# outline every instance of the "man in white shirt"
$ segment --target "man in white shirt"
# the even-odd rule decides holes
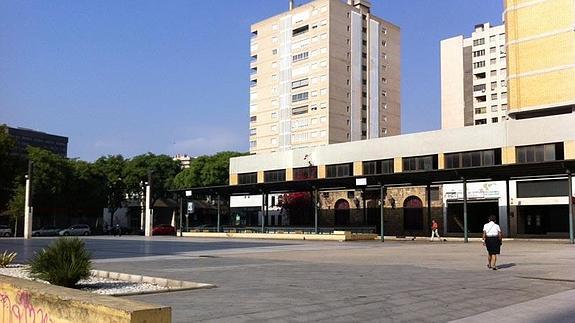
[[[497,271],[496,263],[497,259],[497,255],[500,254],[500,247],[502,243],[502,234],[499,225],[495,223],[496,216],[492,215],[489,218],[489,222],[484,225],[483,230],[483,243],[486,247],[488,252],[488,262],[487,267]]]

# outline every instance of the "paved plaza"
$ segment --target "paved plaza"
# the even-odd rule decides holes
[[[254,322],[263,321],[286,322],[450,322],[575,322],[575,246],[562,242],[509,241],[504,243],[498,271],[487,270],[484,248],[480,242],[429,242],[419,238],[415,241],[353,242],[270,241],[178,238],[148,238],[127,236],[118,238],[104,237],[85,238],[87,245],[93,253],[97,269],[215,284],[218,288],[133,296],[128,298],[172,306],[174,322]],[[19,239],[0,239],[0,249],[19,251],[19,263],[52,241],[51,237],[26,241]]]

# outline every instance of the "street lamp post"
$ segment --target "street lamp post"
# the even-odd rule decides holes
[[[32,235],[33,210],[31,205],[32,201],[31,190],[31,183],[33,166],[33,162],[29,160],[28,167],[28,173],[25,177],[26,181],[25,191],[24,224],[24,234],[23,232],[24,239],[31,239]]]
[[[153,211],[151,203],[152,183],[152,172],[148,172],[148,181],[146,184],[146,204],[145,225],[144,232],[146,237],[150,237],[152,235],[153,215]]]

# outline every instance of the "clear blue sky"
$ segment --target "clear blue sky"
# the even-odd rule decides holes
[[[211,154],[223,150],[248,151],[249,87],[249,37],[251,24],[286,10],[289,0],[172,0],[168,1],[128,0],[68,1],[54,0],[0,0],[0,123],[36,129],[69,137],[69,156],[91,161],[103,155],[122,154],[127,157],[148,152],[169,154],[184,153],[191,155]],[[400,26],[402,30],[402,124],[404,133],[438,129],[440,124],[439,40],[461,34],[469,35],[475,24],[485,22],[501,24],[502,0],[371,0],[375,14]]]

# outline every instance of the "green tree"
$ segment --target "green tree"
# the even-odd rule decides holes
[[[94,162],[93,166],[99,177],[103,178],[105,182],[103,184],[106,190],[106,205],[110,214],[112,227],[114,223],[114,214],[121,207],[125,200],[127,191],[124,181],[126,170],[126,161],[122,155],[110,155],[105,157],[101,157]]]
[[[142,193],[142,184],[148,181],[148,175],[150,175],[152,180],[152,204],[159,198],[167,196],[167,191],[173,187],[174,178],[180,171],[180,163],[173,160],[170,156],[164,155],[156,155],[148,152],[148,154],[138,155],[127,161],[125,170],[125,178],[124,182],[128,192],[133,195]]]
[[[7,212],[14,224],[14,228],[13,232],[15,237],[18,230],[18,223],[21,223],[24,215],[25,201],[25,187],[22,183],[18,183],[10,200],[8,204]]]
[[[234,152],[230,151],[225,151],[209,156],[201,156],[193,160],[189,168],[186,169],[179,173],[174,180],[174,188],[187,188],[204,186],[229,185],[229,162],[230,158],[246,155],[245,153]]]
[[[18,167],[18,158],[17,158],[11,154],[15,146],[15,142],[13,138],[8,135],[7,128],[5,125],[0,125],[0,212],[6,208],[6,204],[14,193],[15,186],[14,185],[16,178],[22,177],[23,182],[23,167]]]

